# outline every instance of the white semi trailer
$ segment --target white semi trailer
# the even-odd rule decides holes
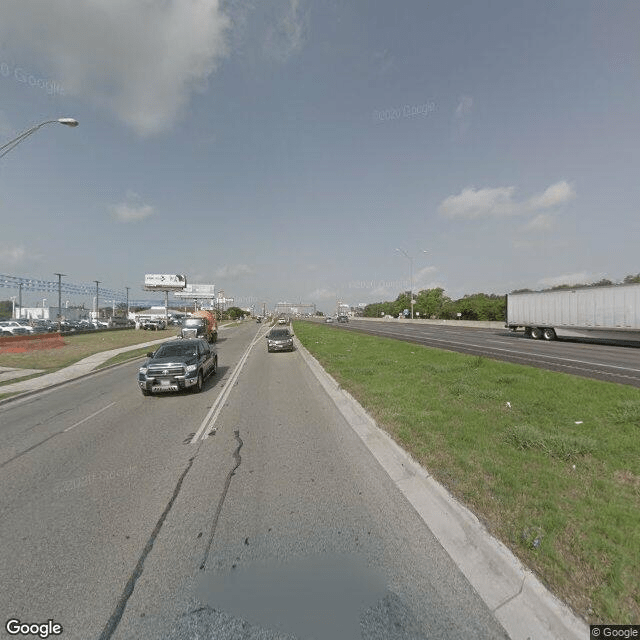
[[[506,326],[513,330],[524,327],[525,335],[534,339],[554,340],[558,337],[573,337],[618,340],[640,342],[640,284],[621,285],[554,290],[539,292],[525,292],[508,294]]]

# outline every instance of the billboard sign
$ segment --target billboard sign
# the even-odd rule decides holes
[[[166,290],[164,291],[174,290],[178,291],[182,290],[187,286],[186,275],[162,274],[145,274],[144,288],[148,290]]]
[[[194,299],[211,299],[215,297],[215,285],[211,284],[187,284],[180,292],[175,294],[178,297]]]

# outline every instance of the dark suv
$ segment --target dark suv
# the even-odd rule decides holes
[[[153,353],[147,353],[148,358],[139,369],[138,378],[138,383],[143,395],[147,396],[156,392],[160,393],[190,389],[197,393],[202,391],[205,379],[210,375],[215,375],[217,368],[217,352],[203,339],[177,339],[163,344]]]
[[[337,322],[342,323],[348,323],[349,321],[349,319],[347,315],[339,315],[337,318]]]

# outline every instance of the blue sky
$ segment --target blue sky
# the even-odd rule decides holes
[[[0,32],[0,139],[3,143],[41,121],[70,115],[81,123],[75,130],[55,124],[44,127],[0,160],[0,273],[55,281],[54,272],[66,273],[68,283],[92,282],[142,298],[144,273],[185,273],[189,282],[214,284],[242,306],[300,300],[330,312],[338,299],[354,305],[394,298],[409,286],[410,262],[397,248],[413,258],[413,289],[441,286],[453,298],[480,291],[502,294],[517,288],[622,277],[640,272],[640,50],[637,39],[640,5],[636,0],[614,2],[416,1],[333,1],[96,0],[4,0]],[[5,286],[0,299],[16,294]]]

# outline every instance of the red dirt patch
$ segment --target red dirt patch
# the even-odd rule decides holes
[[[40,334],[28,336],[13,336],[0,338],[0,353],[19,353],[36,350],[48,350],[65,346],[62,336],[58,333],[51,334]]]

